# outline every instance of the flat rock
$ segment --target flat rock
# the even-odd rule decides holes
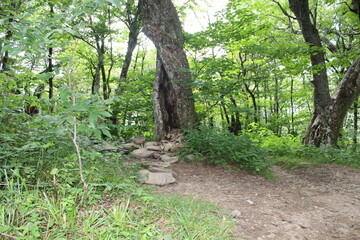
[[[155,152],[153,151],[151,151],[146,148],[141,148],[134,150],[132,153],[136,155],[138,157],[147,158],[151,158],[153,157]]]
[[[179,160],[177,156],[161,155],[160,158],[162,161],[172,163],[178,162],[178,160]]]
[[[155,167],[166,168],[170,166],[170,163],[168,162],[151,161],[150,161],[143,161],[145,162],[140,162],[143,164],[148,166]]]
[[[133,151],[134,151],[134,150],[139,148],[139,145],[137,145],[134,143],[124,143],[126,144],[122,144],[120,147],[122,151],[123,150],[125,153],[129,153]]]
[[[151,146],[160,146],[160,143],[158,142],[147,142],[143,145],[146,147]]]
[[[148,150],[155,151],[161,151],[162,150],[161,146],[151,145],[149,146],[145,146]]]
[[[174,147],[175,149],[175,143],[173,142],[164,142],[160,145],[162,145],[162,151],[166,152],[170,152],[173,151]]]
[[[150,167],[148,170],[151,172],[156,172],[171,173],[175,178],[176,174],[170,169],[159,167],[152,166],[154,167]]]
[[[140,181],[142,181],[147,184],[152,185],[163,186],[169,184],[174,183],[176,180],[170,172],[152,172],[148,170],[141,170],[140,169],[139,174]]]
[[[167,168],[157,167],[150,167],[148,170],[153,173],[157,172],[160,173],[170,173],[175,179],[177,175],[177,173],[172,170]]]
[[[161,147],[162,151],[167,152],[175,152],[179,150],[183,147],[183,144],[175,142],[172,142],[164,140],[164,141],[161,142]]]
[[[113,152],[117,152],[122,150],[120,149],[119,148],[114,146],[107,142],[104,142],[100,144],[94,144],[93,146],[93,150],[99,152],[108,151]]]

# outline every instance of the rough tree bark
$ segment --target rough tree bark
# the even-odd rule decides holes
[[[171,0],[143,0],[141,3],[141,11],[143,19],[143,31],[148,38],[153,42],[157,50],[157,57],[156,78],[154,84],[153,93],[155,128],[155,138],[158,140],[163,139],[172,129],[189,128],[193,128],[195,123],[195,112],[193,96],[191,88],[191,78],[188,61],[184,50],[181,24],[176,10]]]
[[[290,8],[295,15],[300,26],[304,40],[309,45],[311,62],[313,69],[314,101],[314,112],[302,143],[317,146],[336,145],[344,118],[351,105],[360,93],[360,58],[357,58],[344,77],[332,95],[330,95],[326,70],[325,59],[325,53],[323,50],[319,33],[315,25],[311,20],[308,0],[298,1],[300,0],[289,0]]]

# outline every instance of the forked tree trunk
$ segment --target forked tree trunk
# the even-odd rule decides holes
[[[326,106],[320,109],[320,107],[317,112],[314,112],[311,122],[304,138],[304,143],[317,146],[332,145],[336,145],[341,127],[346,114],[353,103],[360,93],[360,56],[349,69],[334,93],[331,95],[331,99]]]
[[[314,113],[303,140],[303,143],[316,146],[321,146],[336,145],[338,140],[340,130],[345,116],[350,107],[360,92],[360,58],[357,59],[350,68],[333,94],[330,96],[325,60],[325,54],[323,50],[319,33],[315,25],[311,20],[308,0],[289,0],[290,9],[295,14],[300,26],[305,41],[309,46],[311,63],[313,70],[314,100]]]
[[[153,93],[155,128],[155,138],[158,140],[163,139],[167,133],[174,129],[187,128],[193,128],[195,123],[195,112],[193,96],[191,88],[191,76],[189,70],[189,66],[184,49],[181,24],[179,20],[177,12],[171,0],[142,0],[141,7],[141,11],[143,18],[143,31],[148,38],[153,42],[157,50],[157,56],[156,79],[154,84]]]

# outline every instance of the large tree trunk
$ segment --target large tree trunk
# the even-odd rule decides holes
[[[360,93],[360,56],[350,68],[335,91],[331,96],[331,100],[329,101],[327,106],[322,109],[322,111],[315,112],[304,138],[304,143],[317,146],[330,145],[336,145],[344,118],[347,112],[357,97]]]
[[[360,77],[359,73],[360,67],[360,57],[355,61],[333,94],[330,97],[325,61],[325,54],[322,48],[320,36],[316,27],[311,21],[308,0],[299,1],[297,0],[289,0],[289,4],[292,11],[295,14],[300,26],[305,42],[309,44],[311,62],[313,70],[314,100],[314,113],[310,124],[303,139],[303,143],[317,146],[336,145],[338,140],[340,130],[345,116],[351,105],[360,92]]]
[[[157,70],[153,96],[155,120],[155,138],[158,140],[164,138],[168,132],[174,129],[187,128],[193,128],[195,123],[195,112],[193,96],[191,88],[191,77],[188,63],[184,49],[181,25],[175,8],[173,4],[170,0],[143,0],[141,6],[141,10],[143,18],[143,30],[146,35],[154,44],[157,50]]]

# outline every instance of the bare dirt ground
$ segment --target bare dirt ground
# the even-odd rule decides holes
[[[229,214],[235,210],[241,212],[234,220],[236,224],[235,229],[236,239],[255,240],[266,240],[270,239],[283,240],[291,240],[296,239],[305,240],[326,240],[330,239],[351,240],[360,240],[360,170],[336,165],[321,165],[293,170],[285,170],[280,167],[274,167],[273,171],[276,179],[270,180],[243,172],[235,172],[218,167],[181,163],[173,164],[173,169],[177,174],[177,183],[157,188],[159,192],[194,196],[220,205],[225,215]]]

